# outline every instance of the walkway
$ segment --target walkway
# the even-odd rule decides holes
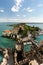
[[[13,54],[12,56],[12,52],[10,49],[9,56],[8,64],[6,65],[14,65]]]

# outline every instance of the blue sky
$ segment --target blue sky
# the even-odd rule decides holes
[[[0,0],[0,22],[21,22],[19,21],[24,22],[43,22],[43,0]]]

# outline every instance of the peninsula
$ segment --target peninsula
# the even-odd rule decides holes
[[[34,39],[39,35],[39,31],[40,31],[42,30],[38,27],[30,26],[24,23],[20,23],[20,24],[13,25],[15,24],[11,25],[7,25],[10,26],[14,27],[13,28],[12,30],[4,30],[2,36],[6,38],[10,38],[16,40],[16,43],[13,50],[11,47],[10,49],[5,49],[5,51],[4,51],[0,51],[3,52],[4,56],[4,60],[6,60],[2,62],[1,64],[4,64],[5,62],[6,61],[7,61],[6,64],[5,65],[9,64],[10,65],[43,65],[43,41],[38,45],[35,41]],[[31,50],[28,52],[24,52],[24,43],[28,43],[28,45],[31,45]],[[7,53],[6,51],[7,50]],[[4,53],[5,52],[5,55]],[[11,61],[12,61],[12,62],[11,63]]]
[[[22,39],[26,38],[26,37],[35,39],[39,34],[39,31],[42,30],[38,27],[30,26],[24,23],[19,23],[19,24],[7,25],[8,26],[12,26],[14,28],[11,30],[4,30],[2,34],[2,36],[8,38],[17,39],[24,38]]]

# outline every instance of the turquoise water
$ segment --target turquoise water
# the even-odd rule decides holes
[[[35,39],[39,42],[38,43],[42,40],[43,40],[43,34],[39,36]]]
[[[11,31],[12,27],[6,25],[11,24],[16,24],[13,22],[9,22],[11,23],[6,22],[8,23],[0,23],[0,47],[5,48],[14,48],[15,40],[5,38],[1,37],[2,35],[3,30],[10,29]],[[39,24],[35,23],[37,24],[31,23],[33,24],[29,24],[27,25],[33,26],[33,25],[41,28],[42,30],[43,28],[43,24]],[[38,36],[36,40],[38,41],[43,40],[43,35],[39,35],[41,36]],[[27,49],[28,51],[28,45],[24,47],[26,48],[25,51]]]
[[[11,22],[12,23],[7,23],[9,22],[5,23],[0,23],[0,43],[0,47],[5,48],[14,48],[15,42],[15,40],[5,38],[1,37],[2,36],[2,32],[5,30],[9,30],[8,29],[12,30],[13,28],[9,26],[6,25],[11,24],[15,24]],[[24,49],[25,51],[29,49],[31,47],[27,45],[26,44]]]
[[[6,25],[10,24],[14,24],[12,23],[7,23],[9,22],[5,23],[0,23],[0,43],[0,47],[5,48],[14,48],[15,42],[15,40],[5,38],[1,37],[2,36],[2,32],[7,29],[11,29],[10,30],[13,28]],[[34,26],[32,25],[39,27],[43,29],[43,24],[29,24],[27,25]],[[26,50],[26,52],[30,50],[31,46],[29,45],[25,45],[24,50],[25,52]],[[43,40],[43,35],[41,35],[36,38],[36,39],[38,42],[42,40]],[[0,56],[0,61],[1,61],[3,57],[2,56],[1,54]]]
[[[31,45],[27,45],[29,44],[25,45],[24,50],[27,52],[31,50]]]
[[[43,30],[43,23],[30,23],[26,25],[38,27]],[[43,34],[39,36],[34,40],[38,41],[38,43],[37,43],[38,45],[40,41],[43,40]]]
[[[4,55],[0,54],[0,64],[3,60],[3,56]]]
[[[30,23],[26,25],[38,27],[42,29],[43,29],[43,23]]]
[[[11,31],[12,27],[6,26],[11,23],[0,23],[0,43],[0,47],[5,48],[13,48],[14,46],[15,40],[5,38],[1,37],[2,36],[2,32],[7,29],[7,30],[10,29]]]
[[[11,29],[10,30],[13,28],[6,25],[11,23],[0,23],[0,43],[0,47],[5,48],[14,48],[15,40],[5,38],[1,37],[2,36],[2,32],[7,29]],[[0,53],[0,63],[2,61],[3,57]]]
[[[2,32],[7,29],[8,29],[12,30],[13,28],[9,26],[6,25],[10,24],[14,24],[16,23],[12,22],[7,23],[9,22],[3,23],[4,22],[0,23],[0,43],[0,47],[5,48],[14,48],[15,40],[5,38],[1,37],[2,36]],[[37,24],[31,23],[33,24],[29,24],[27,25],[33,26],[33,25],[41,28],[42,30],[43,28],[43,24],[39,24],[35,23]],[[40,40],[43,40],[43,35],[38,36],[36,39],[39,43]],[[29,51],[27,50],[30,49],[30,46],[26,45],[24,49],[25,51]]]

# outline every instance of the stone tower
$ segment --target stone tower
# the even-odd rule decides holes
[[[20,39],[15,45],[15,47],[14,58],[15,63],[19,62],[19,61],[23,60],[23,52],[24,46],[22,41]]]

